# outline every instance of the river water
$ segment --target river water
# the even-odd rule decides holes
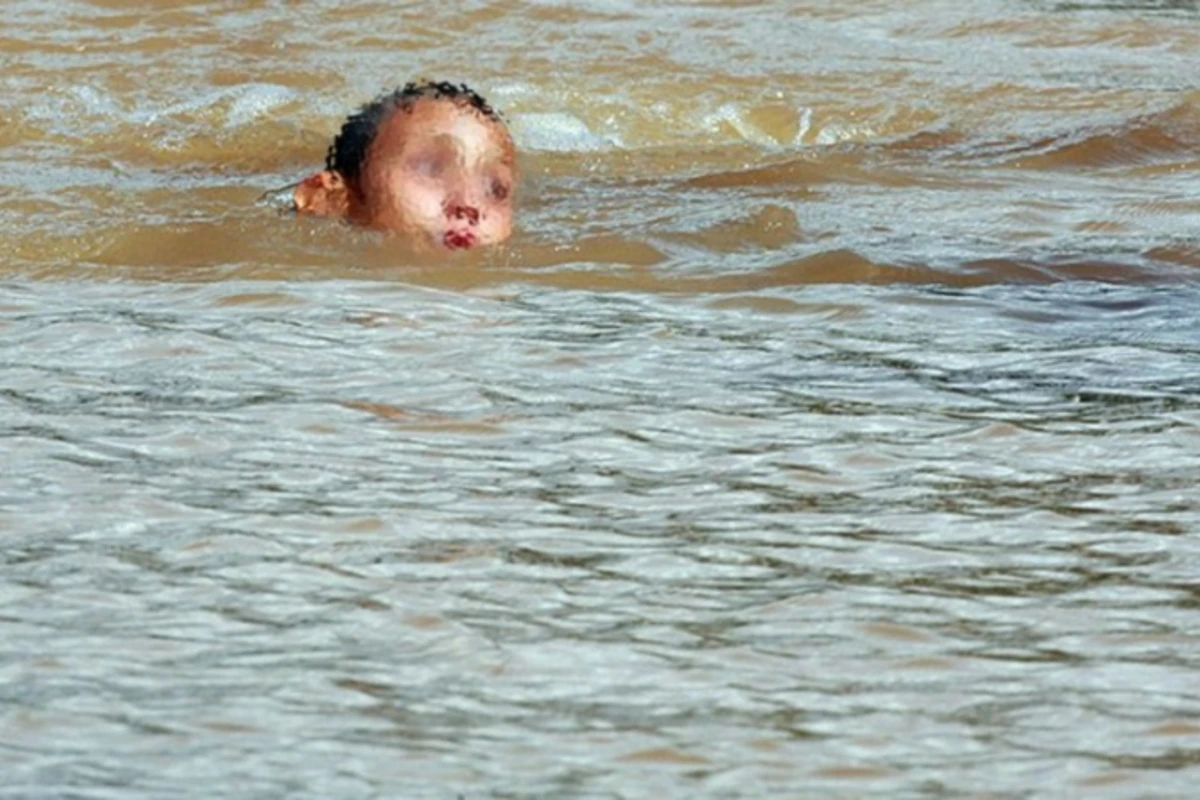
[[[1200,771],[1200,5],[1193,1],[916,0],[901,3],[774,0],[401,3],[262,0],[7,0],[0,50],[0,798],[509,798],[1022,797],[1193,798]],[[496,251],[421,262],[367,233],[280,213],[270,196],[317,166],[343,115],[381,90],[418,76],[468,81],[507,115],[522,153],[518,235]]]

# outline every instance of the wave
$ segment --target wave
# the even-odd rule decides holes
[[[1103,127],[1091,127],[1029,141],[997,147],[989,154],[987,146],[979,147],[979,155],[997,157],[999,162],[1018,168],[1053,170],[1058,169],[1107,169],[1200,158],[1200,93],[1194,93],[1178,103],[1164,110],[1138,116]]]

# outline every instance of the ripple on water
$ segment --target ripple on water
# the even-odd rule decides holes
[[[698,797],[1030,795],[1192,796],[1197,762],[1197,446],[1196,123],[1194,4],[1180,3],[900,4],[245,4],[149,9],[145,4],[13,1],[1,42],[0,142],[9,158],[0,183],[0,451],[0,792],[22,796],[227,797]],[[509,247],[442,262],[349,227],[293,218],[256,200],[315,169],[345,112],[408,73],[467,79],[509,115],[522,151],[521,229]]]

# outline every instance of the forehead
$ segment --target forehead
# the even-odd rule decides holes
[[[474,158],[488,157],[511,163],[513,156],[513,144],[503,123],[490,119],[470,106],[460,106],[448,99],[422,98],[408,108],[399,109],[390,115],[381,123],[371,148],[378,153],[385,151],[395,153],[413,148],[445,141],[449,136],[466,155]]]

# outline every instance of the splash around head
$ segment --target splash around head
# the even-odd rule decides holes
[[[404,235],[415,244],[454,251],[502,242],[511,234],[516,181],[515,148],[506,125],[484,99],[462,84],[424,82],[411,84],[375,99],[346,120],[328,152],[325,169],[305,179],[294,189],[293,200],[298,213],[337,217],[378,230]]]

